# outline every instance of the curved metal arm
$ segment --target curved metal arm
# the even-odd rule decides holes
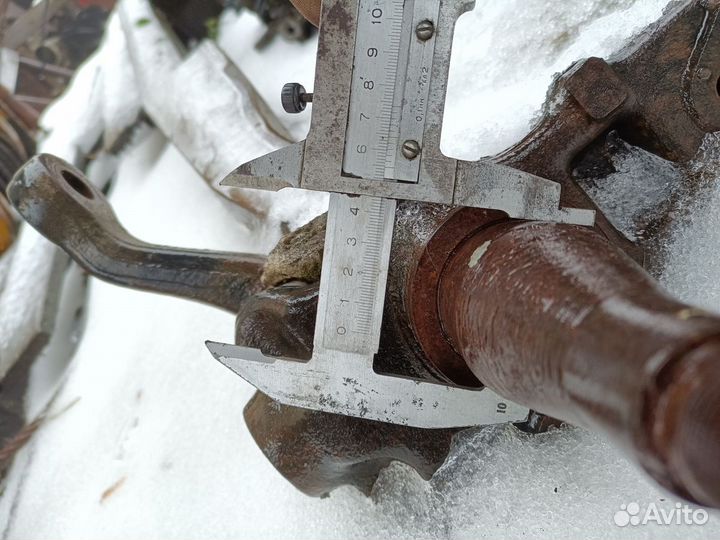
[[[266,257],[257,255],[182,249],[149,244],[136,239],[123,228],[103,194],[88,181],[80,171],[57,157],[44,154],[32,158],[15,176],[7,189],[8,198],[24,219],[48,239],[62,248],[81,266],[92,275],[115,284],[195,300],[235,312],[246,297],[260,289],[260,277]]]

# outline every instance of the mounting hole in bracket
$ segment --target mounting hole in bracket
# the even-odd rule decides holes
[[[94,195],[92,191],[86,183],[71,172],[65,170],[61,173],[63,178],[70,187],[76,192],[82,196],[89,199],[93,199]]]

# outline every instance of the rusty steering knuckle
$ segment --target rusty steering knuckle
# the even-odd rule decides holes
[[[373,367],[377,372],[478,389],[485,386],[512,401],[549,416],[534,414],[526,429],[546,428],[556,418],[601,432],[632,454],[651,476],[677,494],[706,505],[720,507],[720,399],[714,387],[720,376],[720,318],[671,298],[643,269],[643,246],[624,237],[578,183],[574,165],[612,131],[628,143],[675,162],[691,160],[708,132],[720,130],[720,8],[717,2],[686,1],[670,5],[659,22],[608,59],[590,58],[577,62],[555,80],[539,122],[523,140],[491,160],[558,182],[562,188],[561,206],[596,210],[596,227],[513,220],[500,211],[403,201],[398,203],[379,351]],[[143,243],[125,232],[104,197],[75,168],[50,155],[34,157],[11,183],[7,194],[24,218],[94,275],[119,284],[201,301],[237,312],[236,342],[275,355],[307,359],[311,356],[325,223],[322,217],[282,240],[269,259],[253,255],[182,250]],[[405,461],[428,478],[444,460],[457,429],[423,430],[285,406],[257,393],[245,409],[245,419],[256,442],[280,472],[304,492],[318,496],[346,483],[369,492],[380,469],[391,460]]]

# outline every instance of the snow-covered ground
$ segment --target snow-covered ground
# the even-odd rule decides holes
[[[43,427],[17,459],[0,502],[0,529],[4,538],[380,538],[485,538],[522,536],[556,538],[712,538],[720,534],[720,515],[714,514],[705,526],[615,526],[612,518],[622,505],[634,502],[672,508],[677,501],[661,491],[616,450],[592,433],[570,428],[532,437],[503,426],[468,431],[461,437],[445,465],[430,482],[424,482],[409,468],[396,464],[382,474],[371,499],[347,487],[322,500],[303,497],[275,471],[258,450],[243,423],[242,410],[253,389],[209,357],[204,340],[232,341],[233,317],[214,309],[171,298],[122,289],[92,280],[87,328],[66,382],[55,402],[56,410],[77,399],[76,405]],[[666,0],[586,0],[570,2],[532,0],[485,0],[460,20],[454,53],[443,147],[448,154],[469,159],[496,152],[520,139],[543,101],[550,78],[578,57],[610,54],[628,37],[659,16]],[[186,247],[265,252],[278,240],[278,228],[247,229],[235,208],[211,191],[176,150],[156,132],[140,131],[121,159],[111,200],[125,227],[144,240]],[[678,294],[720,311],[720,271],[711,258],[720,249],[720,184],[694,208],[699,219],[680,221],[665,245],[672,258],[662,279]],[[312,85],[315,44],[295,45],[278,42],[259,55],[251,46],[263,32],[256,20],[246,15],[224,18],[220,43],[280,114],[277,96],[282,83],[295,80]],[[64,121],[76,113],[71,99],[47,117],[56,128],[55,144],[73,137]],[[300,138],[310,117],[281,115],[293,134]],[[321,209],[306,208],[307,218]]]

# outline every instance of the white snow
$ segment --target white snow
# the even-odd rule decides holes
[[[206,339],[232,340],[233,316],[177,299],[126,290],[92,280],[87,328],[66,383],[56,402],[56,410],[78,398],[76,405],[40,430],[13,466],[0,505],[0,527],[7,538],[452,538],[542,537],[547,538],[712,538],[720,534],[720,515],[701,527],[658,526],[616,527],[612,517],[622,504],[654,502],[671,509],[676,500],[660,490],[615,449],[595,435],[572,427],[532,437],[503,426],[467,431],[446,463],[429,484],[405,466],[394,465],[382,474],[371,499],[347,487],[322,500],[303,497],[275,471],[258,450],[243,423],[242,410],[253,389],[212,359],[203,344]],[[634,31],[659,16],[663,1],[599,0],[568,3],[519,0],[485,1],[462,20],[453,66],[455,83],[450,97],[446,126],[447,152],[467,159],[494,152],[522,137],[542,102],[551,76],[581,55],[609,53]],[[128,230],[148,241],[187,247],[265,252],[276,242],[278,230],[249,231],[238,217],[238,210],[211,191],[178,153],[156,133],[140,137],[122,158],[111,202]],[[712,260],[720,245],[720,188],[713,186],[698,206],[697,216],[678,225],[666,247],[673,258],[663,279],[680,295],[720,309],[720,271]],[[270,103],[275,105],[282,82],[312,82],[313,46],[275,43],[260,55],[248,47],[261,35],[258,23],[247,15],[224,18],[222,42]],[[290,118],[288,126],[299,138],[307,125],[308,115]],[[56,127],[75,113],[68,108],[55,110]]]
[[[687,301],[715,311],[720,310],[720,271],[718,263],[718,256],[720,245],[720,169],[720,134],[707,135],[698,155],[692,164],[689,172],[696,181],[698,188],[697,193],[691,193],[675,212],[675,218],[663,250],[666,261],[661,280],[670,291]]]
[[[17,239],[9,261],[6,280],[13,283],[12,287],[3,287],[0,293],[0,370],[0,379],[9,371],[23,352],[31,345],[37,334],[45,328],[44,322],[46,301],[45,294],[53,279],[52,265],[47,263],[53,261],[55,246],[43,240],[35,230],[23,228]],[[25,309],[18,308],[25,305]]]
[[[67,92],[46,111],[41,124],[49,132],[42,145],[43,151],[61,156],[71,163],[77,162],[78,157],[88,154],[103,134],[110,145],[126,127],[134,123],[140,111],[140,101],[117,15],[112,15],[109,20],[106,37],[101,48],[84,65],[76,74],[72,86],[72,91]]]
[[[680,167],[642,149],[625,144],[620,141],[617,153],[610,157],[615,171],[606,177],[599,180],[578,179],[579,184],[586,190],[616,228],[632,241],[641,240],[646,234],[646,227],[653,217],[667,210],[673,198],[682,196],[679,192],[682,185],[682,171]],[[642,184],[642,189],[637,188]]]
[[[228,10],[221,19],[220,32],[218,43],[223,50],[241,69],[297,141],[304,138],[309,128],[311,115],[309,109],[303,114],[289,115],[283,110],[280,99],[281,87],[287,82],[298,82],[304,85],[308,91],[313,91],[315,56],[317,48],[317,41],[313,39],[301,44],[297,43],[290,44],[281,40],[274,40],[262,51],[256,50],[254,46],[264,34],[266,29],[258,19],[246,14],[238,15]]]
[[[445,154],[461,159],[472,160],[498,152],[520,140],[528,132],[529,122],[538,112],[554,75],[565,70],[576,60],[590,56],[605,57],[621,47],[628,38],[661,15],[667,0],[575,0],[571,2],[540,0],[521,0],[501,1],[485,0],[477,2],[474,10],[461,16],[456,27],[441,147]]]

